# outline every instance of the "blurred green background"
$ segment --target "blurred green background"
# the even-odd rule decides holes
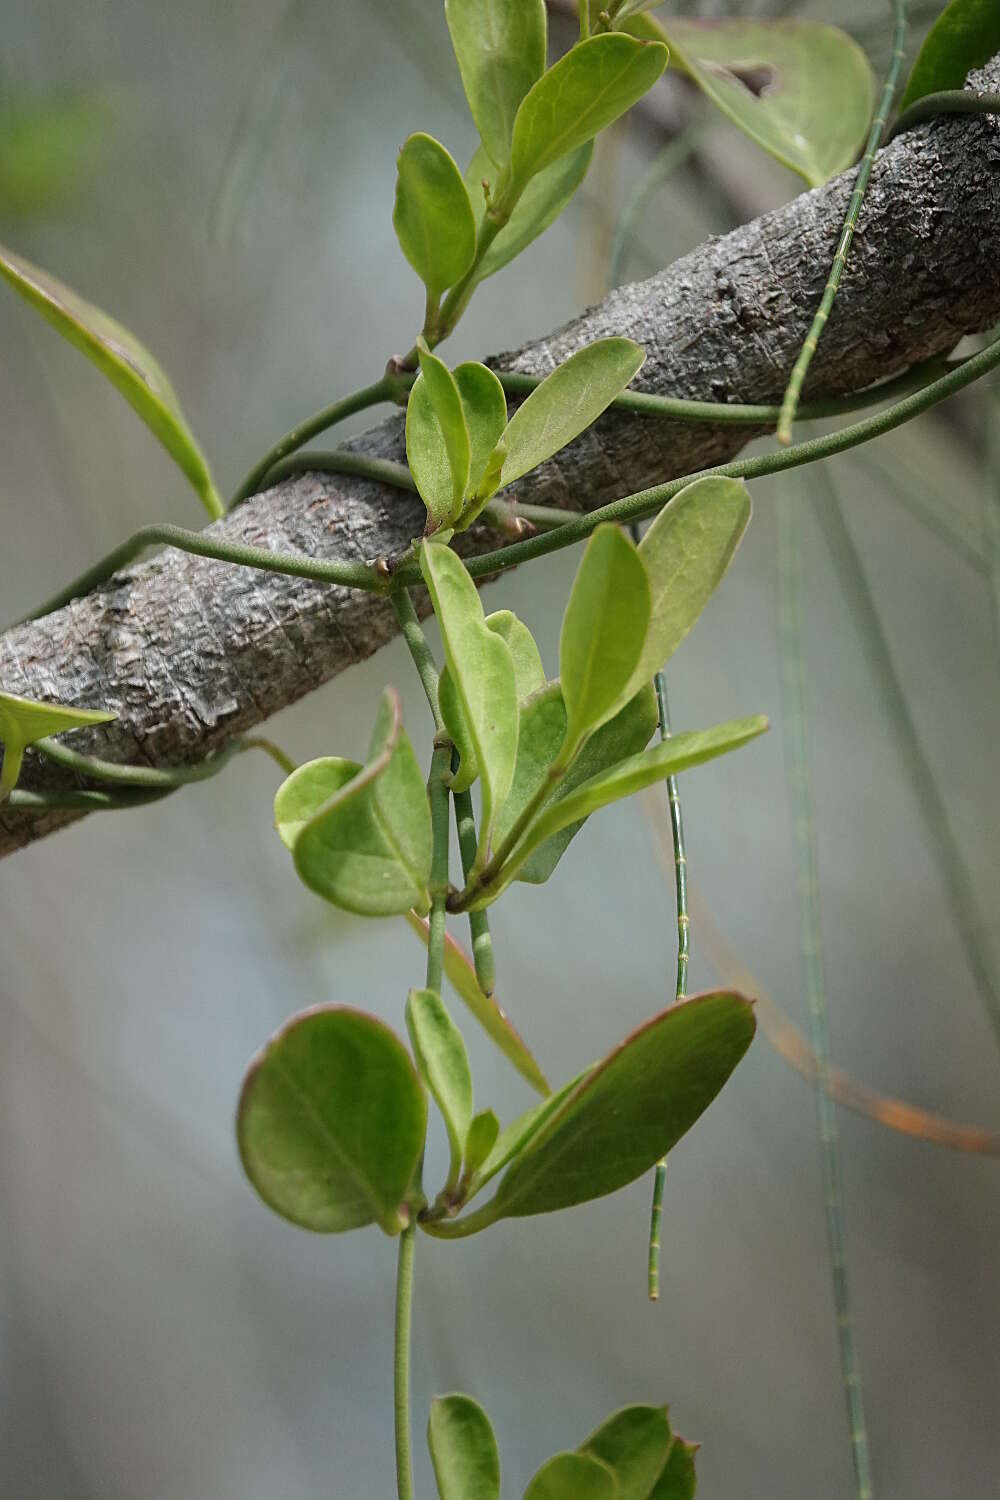
[[[313,1238],[272,1218],[241,1179],[232,1129],[235,1100],[247,1058],[290,1013],[321,1000],[364,1005],[396,1025],[422,959],[403,923],[376,926],[326,908],[299,885],[270,823],[275,768],[248,756],[219,779],[147,810],[85,823],[0,864],[2,1051],[0,1069],[0,1468],[5,1496],[76,1500],[382,1496],[391,1493],[391,1305],[395,1247],[373,1231],[340,1239]],[[408,346],[422,309],[421,290],[396,248],[390,220],[396,150],[413,128],[434,132],[463,160],[475,145],[439,5],[412,0],[243,0],[243,4],[36,0],[5,12],[0,60],[0,238],[118,316],[162,358],[225,492],[291,422],[379,373],[388,354]],[[649,1184],[555,1218],[509,1222],[470,1242],[420,1244],[415,1332],[418,1494],[433,1492],[420,1432],[431,1393],[462,1387],[484,1402],[498,1429],[509,1495],[556,1449],[575,1444],[617,1404],[666,1399],[678,1431],[702,1442],[700,1494],[725,1500],[849,1495],[852,1483],[827,1263],[811,1089],[759,1039],[719,1101],[671,1159],[665,1207],[662,1303],[644,1298]],[[1000,1129],[1000,1061],[875,681],[809,506],[823,495],[807,470],[794,491],[804,507],[805,634],[834,1058],[860,1081],[962,1120]],[[998,1463],[1000,1163],[912,1141],[845,1112],[841,1120],[852,1289],[878,1489],[882,1496],[992,1496]],[[997,381],[832,468],[909,702],[990,929],[1000,893],[998,644],[984,557],[983,502],[1000,481],[984,447]],[[668,686],[678,728],[765,710],[775,730],[746,751],[681,779],[693,881],[731,945],[797,1024],[803,1024],[793,840],[780,736],[774,481],[754,486],[755,520],[725,585],[671,666]],[[49,328],[5,290],[0,299],[0,600],[13,619],[145,520],[200,524],[196,500],[133,413]],[[662,1004],[674,984],[673,894],[654,847],[663,816],[637,800],[593,819],[547,888],[514,887],[494,916],[502,1001],[552,1077],[569,1076]],[[556,228],[478,294],[448,357],[482,356],[550,329],[602,294],[616,219],[645,168],[681,123],[705,111],[673,82],[601,144],[589,181]],[[799,189],[794,179],[721,124],[651,200],[630,242],[626,275],[640,277]],[[427,711],[399,643],[273,720],[273,734],[294,756],[363,754],[381,686],[396,683],[418,744]],[[577,557],[563,552],[489,587],[488,599],[525,617],[555,671],[558,624]],[[466,1027],[480,1101],[507,1118],[530,1103],[527,1090]],[[888,17],[857,0],[835,18],[860,25],[878,67],[887,57]],[[692,987],[718,978],[695,920]]]

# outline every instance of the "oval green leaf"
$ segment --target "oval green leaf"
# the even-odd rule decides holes
[[[558,679],[536,694],[521,707],[517,760],[512,788],[497,823],[497,843],[501,842],[544,782],[565,738],[566,715]],[[657,701],[652,686],[648,682],[614,717],[590,736],[543,808],[564,798],[583,783],[645,749],[658,723]],[[529,883],[542,884],[550,877],[569,844],[586,820],[570,824],[538,846],[518,868],[517,879]]]
[[[479,986],[472,962],[461,946],[449,932],[445,941],[444,969],[445,975],[466,1007],[500,1051],[528,1083],[540,1094],[548,1096],[551,1087],[533,1055],[493,996],[487,996]],[[428,938],[428,920],[409,911],[407,918],[411,926],[426,945]]]
[[[511,176],[515,190],[522,190],[533,176],[590,140],[635,104],[661,75],[668,61],[667,47],[659,43],[641,42],[620,33],[609,33],[584,40],[569,51],[535,83],[521,103],[514,124],[511,152]]]
[[[275,827],[285,846],[292,851],[299,835],[306,825],[326,802],[356,777],[363,769],[362,764],[337,757],[321,757],[297,767],[279,787],[274,800]]]
[[[641,1026],[594,1069],[513,1160],[500,1183],[496,1199],[488,1206],[496,1218],[522,1216],[558,1210],[613,1193],[640,1176],[671,1150],[715,1098],[750,1045],[755,1029],[752,1004],[738,993],[713,992],[682,1001]]]
[[[78,709],[24,698],[17,695],[0,692],[0,741],[3,747],[3,757],[0,769],[0,801],[4,800],[17,783],[26,749],[38,740],[75,729],[111,722],[117,715],[101,710]]]
[[[405,429],[407,458],[414,480],[429,515],[428,533],[460,517],[469,478],[471,451],[470,437],[461,396],[455,378],[444,362],[431,353],[422,338],[417,341],[421,372],[409,394]]]
[[[208,464],[186,422],[168,376],[143,344],[118,322],[82,298],[59,280],[0,245],[0,275],[98,368],[129,403],[183,471],[213,519],[223,516],[225,508],[213,484]]]
[[[340,780],[351,763],[331,760],[298,769],[279,791],[275,812],[279,830],[291,837],[294,865],[305,885],[334,904],[361,915],[382,916],[428,910],[432,844],[430,812],[422,773],[402,725],[398,694],[386,688],[374,730],[369,761],[352,779]],[[302,821],[304,799],[314,786],[319,787],[325,774],[334,790],[296,832],[289,834],[289,825]]]
[[[473,1197],[494,1177],[508,1165],[575,1089],[586,1074],[586,1070],[566,1084],[558,1091],[523,1113],[499,1133],[488,1154],[471,1177],[468,1187],[468,1198]]]
[[[745,745],[769,728],[766,716],[755,716],[727,722],[706,730],[681,732],[653,748],[620,761],[608,770],[593,776],[559,798],[545,805],[527,830],[498,875],[474,906],[491,904],[513,878],[518,877],[532,854],[548,841],[599,809],[633,794],[661,780]]]
[[[504,168],[509,160],[514,120],[523,97],[544,72],[546,59],[546,12],[544,0],[446,0],[445,12],[469,107],[486,151],[496,165]]]
[[[699,1445],[688,1443],[680,1437],[675,1437],[665,1466],[647,1500],[694,1500],[696,1489],[695,1460]]]
[[[524,1493],[524,1500],[617,1500],[615,1481],[610,1471],[597,1460],[589,1456],[573,1453],[562,1453],[550,1459],[534,1477]]]
[[[492,631],[504,639],[510,651],[514,665],[517,696],[519,703],[523,702],[530,696],[545,685],[545,671],[537,645],[528,627],[511,611],[506,609],[494,612],[485,617],[485,625]]]
[[[404,1203],[423,1150],[426,1126],[427,1101],[406,1049],[390,1029],[371,1015],[345,1007],[320,1007],[297,1016],[270,1041],[249,1069],[240,1098],[237,1120],[238,1147],[245,1172],[259,1195],[275,1212],[299,1226],[318,1232],[340,1232],[376,1223],[388,1234],[397,1234],[409,1219]]]
[[[500,1460],[495,1437],[489,1419],[481,1406],[464,1393],[435,1398],[431,1405],[428,1427],[428,1441],[440,1500],[500,1500]]]
[[[521,194],[507,222],[495,237],[476,267],[475,280],[477,285],[502,269],[548,228],[561,213],[583,181],[591,160],[593,143],[589,142],[531,178]],[[481,146],[472,158],[465,175],[478,226],[485,214],[486,202],[482,186],[485,181],[496,187],[496,173],[485,150]]]
[[[590,537],[575,579],[562,624],[560,640],[560,681],[567,714],[566,741],[558,759],[567,767],[586,736],[615,715],[631,695],[629,687],[642,652],[650,620],[651,596],[646,570],[634,544],[615,525],[603,524]]]
[[[598,341],[576,352],[544,379],[516,410],[502,436],[506,451],[498,483],[507,486],[566,446],[596,420],[628,385],[645,360],[643,348],[626,338],[612,337]]]
[[[707,476],[682,489],[658,515],[639,543],[639,555],[645,566],[651,589],[651,618],[645,643],[631,681],[635,690],[664,666],[693,626],[727,570],[751,517],[751,503],[744,483],[724,477]]]
[[[439,1107],[445,1124],[449,1142],[451,1161],[446,1191],[454,1188],[459,1181],[473,1109],[473,1083],[464,1041],[438,993],[432,989],[410,990],[405,1011],[407,1027],[420,1074]]]
[[[629,31],[638,36],[661,39],[669,43],[672,65],[688,73],[718,109],[759,146],[815,187],[854,164],[864,144],[874,105],[874,78],[866,55],[854,40],[838,28],[814,21],[793,19],[657,20],[643,14],[626,22]]]
[[[662,1406],[632,1405],[617,1412],[601,1425],[580,1447],[580,1451],[603,1462],[613,1473],[617,1487],[617,1500],[649,1500],[650,1493],[665,1465],[671,1448],[672,1435],[666,1407]]]
[[[476,362],[467,362],[456,367],[454,377],[461,399],[470,441],[470,461],[467,489],[474,494],[507,422],[507,408],[504,390],[497,376],[485,366]]]
[[[419,131],[408,138],[398,156],[393,223],[402,251],[426,287],[429,301],[436,304],[443,292],[460,279],[470,267],[475,256],[476,224],[472,205],[461,172],[448,150],[432,137]]]
[[[925,38],[910,75],[900,105],[901,111],[929,93],[964,87],[968,72],[981,66],[1000,50],[1000,9],[995,0],[951,0],[938,17]]]
[[[468,1130],[463,1168],[463,1179],[469,1179],[477,1172],[489,1156],[500,1133],[500,1126],[498,1118],[493,1110],[486,1110],[474,1116]]]
[[[420,567],[431,596],[441,631],[447,665],[461,707],[482,785],[482,810],[474,874],[485,864],[492,841],[495,818],[510,789],[517,749],[518,717],[515,670],[511,654],[504,639],[486,626],[478,591],[461,561],[450,548],[429,541],[420,547]]]

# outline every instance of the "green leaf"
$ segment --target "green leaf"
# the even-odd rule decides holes
[[[995,0],[951,0],[938,17],[926,36],[910,75],[900,105],[901,111],[929,93],[963,88],[968,72],[981,66],[1000,50],[1000,9]]]
[[[726,572],[749,521],[752,507],[743,482],[709,475],[682,489],[656,518],[639,543],[639,555],[646,568],[651,590],[651,619],[645,643],[631,680],[635,690],[664,666],[690,630]]]
[[[451,935],[446,934],[444,965],[445,975],[465,1005],[503,1055],[539,1094],[549,1095],[550,1087],[536,1060],[493,996],[488,996],[480,989],[472,963],[462,948]],[[427,920],[410,911],[406,917],[426,946],[428,935]]]
[[[406,423],[406,447],[408,464],[429,516],[428,532],[434,531],[461,516],[470,468],[470,437],[461,396],[455,379],[445,363],[429,351],[423,339],[417,339],[421,373],[408,395]]]
[[[580,1451],[603,1462],[613,1473],[617,1487],[617,1500],[648,1500],[652,1489],[663,1469],[671,1447],[672,1436],[666,1408],[661,1406],[633,1405],[620,1410],[603,1423],[580,1447]]]
[[[509,485],[567,445],[597,419],[633,378],[646,358],[641,347],[627,338],[613,337],[600,340],[574,353],[538,385],[515,412],[502,435],[506,451],[499,480],[501,485]]]
[[[558,1091],[523,1113],[499,1133],[490,1150],[475,1172],[470,1174],[468,1197],[474,1196],[520,1152],[586,1075],[586,1071],[567,1083]]]
[[[410,991],[406,1006],[406,1023],[420,1074],[439,1107],[447,1130],[451,1161],[446,1190],[454,1189],[460,1177],[467,1137],[473,1113],[473,1084],[464,1040],[436,991],[425,989]]]
[[[528,1486],[524,1494],[524,1500],[618,1500],[614,1476],[604,1465],[592,1457],[573,1453],[562,1453],[552,1458],[540,1469]]]
[[[561,213],[583,181],[591,161],[593,142],[589,142],[531,178],[521,194],[508,220],[487,249],[474,272],[477,285],[503,268],[548,228]],[[464,175],[479,226],[485,214],[486,202],[482,187],[484,181],[496,186],[496,173],[484,148],[479,147]]]
[[[486,1110],[474,1116],[470,1124],[467,1136],[463,1172],[464,1178],[471,1178],[479,1169],[487,1159],[500,1133],[500,1124],[494,1110]]]
[[[377,1222],[386,1233],[397,1234],[409,1219],[403,1203],[424,1147],[427,1100],[406,1049],[392,1031],[374,1017],[346,1007],[324,1006],[300,1014],[275,1036],[252,1063],[242,1088],[237,1117],[238,1145],[243,1166],[258,1195],[278,1214],[305,1228],[319,1232],[340,1232]]]
[[[521,707],[517,760],[512,788],[497,823],[496,841],[499,845],[542,784],[565,738],[566,715],[558,679],[536,694]],[[658,717],[656,696],[648,682],[614,717],[588,738],[566,775],[558,782],[546,806],[561,800],[584,782],[644,749],[656,728]],[[585,819],[564,828],[538,847],[518,869],[517,879],[536,885],[547,881]]]
[[[874,105],[874,78],[865,53],[847,33],[822,23],[797,19],[692,21],[670,17],[661,22],[643,14],[625,23],[634,35],[668,41],[673,66],[688,73],[718,109],[759,146],[815,187],[854,164],[864,144]]]
[[[419,131],[408,138],[399,154],[393,222],[402,251],[426,287],[429,301],[436,304],[443,292],[463,277],[475,257],[476,225],[471,201],[459,168],[447,150],[432,137]]]
[[[447,666],[464,716],[482,784],[482,806],[479,841],[474,868],[475,874],[487,860],[496,816],[510,789],[517,749],[518,719],[515,670],[511,654],[504,639],[486,626],[478,591],[460,559],[450,548],[426,542],[420,548],[420,564],[440,626]]]
[[[751,1042],[755,1027],[752,1004],[738,993],[714,992],[682,1001],[644,1024],[594,1068],[512,1161],[500,1183],[496,1197],[466,1223],[482,1227],[501,1218],[555,1211],[611,1194],[636,1179],[670,1151],[716,1097]]]
[[[485,626],[506,641],[514,664],[516,696],[520,704],[545,683],[544,670],[537,646],[527,627],[508,609],[486,616]],[[439,680],[439,704],[443,720],[460,758],[459,766],[452,778],[452,789],[461,792],[471,786],[478,776],[478,765],[467,723],[451,676],[446,665]]]
[[[308,887],[337,906],[364,915],[381,916],[428,910],[432,844],[430,812],[422,773],[402,725],[398,694],[386,688],[375,726],[368,763],[351,777],[352,763],[331,758],[299,768],[280,788],[275,801],[275,819],[282,837],[291,845],[296,872]],[[318,805],[309,800],[328,788],[328,797]]]
[[[75,729],[114,721],[117,715],[105,711],[69,708],[61,705],[27,699],[16,695],[0,692],[0,740],[3,746],[3,757],[0,769],[0,803],[17,784],[26,748],[38,740]]]
[[[507,422],[506,396],[498,377],[484,365],[474,362],[459,364],[454,371],[454,378],[460,394],[470,441],[470,462],[467,489],[474,494],[495,447],[503,432]]]
[[[88,185],[97,157],[116,115],[110,98],[96,92],[73,94],[56,93],[7,95],[0,103],[0,214],[27,217],[50,210],[67,198],[78,198]]]
[[[184,419],[176,393],[163,369],[144,346],[127,329],[47,273],[0,245],[0,275],[52,324],[68,342],[85,354],[130,404],[185,474],[213,519],[224,514],[224,506],[214,486],[207,463]]]
[[[688,1443],[680,1437],[675,1437],[665,1466],[647,1500],[694,1500],[696,1485],[695,1460],[699,1445]]]
[[[482,1407],[466,1394],[453,1394],[433,1399],[428,1425],[428,1441],[440,1500],[500,1500],[500,1461],[496,1441],[490,1421]]]
[[[511,654],[514,665],[517,699],[520,704],[545,685],[545,671],[537,645],[528,627],[511,611],[506,609],[494,612],[484,618],[486,626],[505,641]]]
[[[643,648],[650,619],[651,597],[646,570],[634,544],[614,525],[602,524],[591,535],[575,579],[562,624],[560,640],[560,681],[568,719],[565,746],[559,757],[565,767],[586,736],[616,714],[631,695],[630,684]]]
[[[469,107],[485,148],[496,165],[503,167],[508,163],[514,122],[521,100],[544,71],[546,60],[546,13],[544,0],[446,0],[445,12]]]
[[[681,732],[653,748],[620,761],[608,770],[593,776],[568,793],[544,806],[481,899],[473,903],[474,907],[490,904],[512,879],[517,878],[531,855],[547,841],[599,809],[633,794],[670,776],[741,747],[765,731],[769,722],[761,715],[729,722],[705,730]]]
[[[514,124],[511,153],[511,175],[514,188],[521,191],[531,178],[567,154],[578,149],[635,104],[662,74],[669,55],[663,44],[639,42],[618,32],[589,38],[571,49],[535,83],[521,103]]]

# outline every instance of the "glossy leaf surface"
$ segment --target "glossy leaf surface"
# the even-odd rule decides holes
[[[0,743],[3,747],[2,767],[0,771],[0,801],[10,792],[17,783],[25,749],[38,740],[75,729],[111,722],[117,717],[114,713],[74,708],[24,698],[17,695],[0,692]]]
[[[284,844],[291,851],[303,829],[325,803],[358,775],[365,768],[359,763],[337,757],[321,757],[297,767],[279,787],[274,800],[275,827]]]
[[[696,1481],[695,1460],[699,1445],[688,1443],[680,1437],[675,1436],[666,1464],[647,1500],[694,1500],[696,1492]]]
[[[544,670],[537,646],[527,627],[508,609],[486,616],[485,625],[506,642],[514,664],[516,696],[520,703],[544,684]],[[454,790],[461,792],[471,786],[478,776],[478,764],[467,723],[452,677],[446,666],[439,679],[439,703],[443,719],[459,756],[459,765],[450,782]],[[497,819],[510,826],[502,808]],[[511,799],[508,794],[504,808]]]
[[[617,1500],[614,1478],[609,1470],[595,1458],[582,1454],[565,1453],[554,1456],[542,1467],[529,1484],[524,1494],[524,1500]]]
[[[476,226],[472,205],[461,172],[448,150],[432,137],[419,131],[408,138],[398,156],[393,224],[404,255],[426,287],[430,300],[437,301],[445,290],[459,280],[471,265],[475,252]]]
[[[902,110],[929,93],[964,87],[967,74],[982,65],[1000,50],[1000,7],[995,0],[951,0],[934,22],[924,41],[908,80],[900,104]]]
[[[500,1051],[528,1083],[540,1094],[549,1095],[550,1086],[532,1053],[493,996],[487,996],[479,986],[471,960],[449,932],[446,936],[444,962],[445,975],[467,1008]],[[410,911],[406,917],[426,946],[428,931],[427,920]]]
[[[516,689],[518,701],[522,702],[546,684],[544,668],[537,645],[529,629],[512,611],[506,609],[490,613],[485,620],[486,626],[506,642],[514,664]]]
[[[599,340],[573,354],[542,381],[516,410],[502,435],[506,450],[499,482],[508,485],[562,449],[595,421],[630,382],[646,358],[640,346],[626,338],[613,337]]]
[[[352,763],[329,758],[298,769],[279,790],[274,814],[282,837],[290,840],[298,875],[309,888],[340,907],[364,915],[381,916],[404,913],[412,907],[424,913],[428,908],[432,841],[429,806],[423,776],[402,724],[398,694],[386,689],[373,734],[369,760],[352,778],[345,779]],[[331,793],[300,828],[309,798],[321,791],[325,779]]]
[[[663,1469],[671,1447],[672,1436],[666,1408],[661,1406],[633,1405],[620,1410],[603,1423],[581,1446],[580,1451],[600,1460],[612,1471],[616,1484],[616,1500],[648,1500],[652,1489]]]
[[[659,513],[641,540],[638,551],[648,574],[651,594],[651,618],[646,640],[633,676],[635,690],[664,666],[693,626],[724,575],[750,520],[751,506],[746,488],[740,481],[708,475],[686,487]]]
[[[434,1399],[431,1405],[428,1427],[428,1441],[440,1500],[500,1500],[500,1459],[492,1426],[483,1408],[468,1395],[452,1394]]]
[[[585,40],[574,47],[540,78],[521,103],[514,124],[511,155],[511,175],[516,188],[522,189],[534,175],[592,139],[640,99],[665,70],[668,55],[665,45],[641,42],[620,33],[610,33]]]
[[[616,526],[603,524],[594,531],[584,551],[563,620],[560,638],[560,681],[567,714],[566,754],[576,750],[583,738],[613,716],[632,695],[628,690],[645,641],[650,618],[651,596],[646,570],[633,543]]]
[[[566,715],[558,680],[534,695],[521,709],[517,759],[512,787],[497,824],[497,842],[503,839],[541,785],[565,738]],[[651,684],[645,685],[615,717],[590,736],[568,772],[554,789],[550,802],[560,801],[585,781],[643,750],[649,742],[658,722],[656,699]],[[549,878],[575,834],[584,825],[581,819],[548,838],[518,869],[517,879],[530,883],[542,883]]]
[[[500,1130],[488,1154],[479,1165],[470,1185],[469,1196],[475,1195],[494,1177],[508,1165],[575,1089],[584,1073],[566,1084],[558,1091],[520,1115],[508,1126]]]
[[[563,1209],[617,1191],[649,1169],[679,1141],[718,1094],[751,1042],[755,1026],[751,1004],[740,995],[720,991],[682,1001],[640,1027],[585,1078],[509,1166],[496,1194],[497,1217],[520,1216]]]
[[[410,990],[406,1006],[406,1024],[421,1076],[440,1109],[447,1131],[451,1157],[448,1186],[453,1187],[459,1179],[469,1128],[473,1113],[473,1084],[464,1041],[438,993],[431,989]]]
[[[518,255],[553,223],[574,195],[586,175],[594,146],[588,141],[584,146],[555,162],[530,180],[518,200],[509,219],[488,248],[476,269],[475,278],[477,284],[496,273]],[[484,217],[486,205],[482,184],[484,180],[495,187],[497,174],[484,148],[480,147],[471,160],[465,178],[478,223]]]
[[[555,835],[577,823],[599,809],[644,789],[669,776],[741,747],[765,731],[769,724],[762,715],[731,721],[705,730],[680,732],[667,741],[618,763],[606,771],[591,777],[560,798],[544,806],[527,830],[501,871],[498,886],[493,888],[484,904],[488,904],[511,879],[516,878],[530,855]]]
[[[446,0],[445,12],[469,107],[486,151],[497,166],[507,166],[514,120],[522,99],[545,69],[547,21],[544,0]]]
[[[477,863],[484,864],[492,837],[495,817],[509,791],[516,757],[518,724],[515,669],[507,643],[486,625],[478,591],[460,559],[450,548],[426,542],[420,549],[420,564],[440,626],[448,669],[465,721],[482,785],[482,807]]]
[[[428,531],[436,530],[460,516],[469,479],[471,455],[470,435],[457,382],[445,363],[429,351],[422,340],[417,340],[421,372],[410,392],[407,404],[406,431],[407,462],[429,515]]]
[[[460,394],[470,442],[470,461],[467,487],[470,492],[474,492],[507,423],[507,409],[505,393],[497,376],[484,365],[473,361],[458,365],[453,373]]]
[[[164,370],[140,341],[114,319],[84,299],[54,277],[0,245],[0,274],[74,346],[87,356],[125,398],[165,448],[193,486],[211,516],[220,517],[225,509],[212,481],[208,464],[185,420],[176,394]]]
[[[277,1213],[302,1227],[319,1232],[341,1232],[376,1222],[391,1235],[403,1228],[400,1211],[422,1151],[426,1127],[426,1099],[407,1051],[392,1031],[375,1018],[357,1010],[330,1006],[304,1012],[277,1034],[250,1067],[241,1093],[237,1121],[239,1151],[245,1171],[261,1198]]]
[[[625,23],[633,34],[664,39],[670,44],[672,65],[686,71],[724,114],[762,148],[815,187],[852,165],[863,147],[874,106],[874,80],[868,58],[854,40],[838,28],[813,21],[794,19],[735,19],[697,21],[666,16],[659,20],[643,14]]]

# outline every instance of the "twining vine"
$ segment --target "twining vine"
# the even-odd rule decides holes
[[[373,1015],[331,1004],[292,1018],[249,1068],[239,1102],[236,1137],[249,1182],[276,1213],[316,1233],[376,1226],[398,1241],[394,1408],[398,1500],[413,1500],[410,1346],[417,1235],[459,1240],[507,1219],[553,1212],[609,1194],[655,1168],[648,1269],[650,1297],[657,1298],[666,1156],[722,1089],[754,1037],[753,1004],[735,988],[688,997],[689,901],[678,773],[750,743],[768,728],[760,716],[674,733],[662,670],[724,577],[751,516],[745,481],[811,464],[873,441],[1000,366],[1000,339],[959,361],[936,361],[852,397],[800,406],[808,366],[833,306],[903,68],[904,0],[893,0],[893,54],[877,108],[868,61],[833,27],[754,22],[761,53],[810,72],[811,48],[821,48],[838,81],[807,134],[791,136],[773,99],[743,87],[728,27],[651,20],[645,0],[580,1],[578,42],[549,66],[544,0],[445,0],[457,64],[481,143],[464,174],[441,142],[418,131],[400,151],[393,221],[402,251],[424,286],[424,321],[406,356],[389,359],[383,376],[301,422],[263,455],[225,505],[165,372],[128,330],[13,252],[0,249],[0,274],[115,384],[178,464],[215,521],[263,487],[302,470],[355,474],[420,494],[428,521],[402,555],[355,563],[273,551],[170,525],[145,526],[32,614],[36,618],[97,587],[152,545],[386,596],[426,694],[433,730],[426,779],[392,688],[385,689],[363,765],[329,753],[296,768],[270,740],[248,736],[199,766],[168,769],[125,767],[68,749],[53,736],[109,721],[113,714],[0,694],[0,801],[13,808],[127,809],[219,773],[239,753],[259,748],[283,769],[274,820],[300,881],[333,905],[374,918],[405,918],[427,946],[425,977],[404,1005],[409,1046]],[[552,223],[585,178],[594,138],[626,113],[661,78],[671,50],[713,104],[812,183],[850,166],[866,140],[828,282],[779,406],[662,398],[628,389],[645,356],[628,338],[606,338],[578,351],[543,379],[497,373],[472,360],[452,368],[437,354],[483,280],[501,270]],[[498,1006],[488,910],[515,881],[544,884],[593,812],[661,782],[668,788],[679,941],[673,1001],[589,1069],[552,1091],[530,1050]],[[775,428],[783,448],[652,486],[582,515],[513,504],[501,492],[564,448],[612,407],[641,420],[709,421]],[[858,1500],[874,1492],[847,1293],[831,1064],[828,1050],[796,613],[794,518],[782,500],[786,714],[800,856],[803,926],[834,1286]],[[629,1405],[577,1447],[549,1459],[528,1486],[523,1500],[681,1500],[695,1493],[694,1448],[675,1434],[662,1405]],[[924,43],[895,130],[944,113],[996,111],[999,98],[953,87],[1000,45],[990,17],[969,28],[970,0],[952,0]],[[563,617],[557,678],[548,679],[529,627],[506,609],[486,615],[475,581],[585,541]],[[441,1500],[499,1500],[500,1456],[487,1415],[470,1396],[453,1394],[432,1403],[427,1436]],[[475,1019],[542,1100],[505,1128],[490,1108],[477,1110],[465,1042],[442,997],[446,977]],[[341,450],[303,453],[306,444],[349,416],[387,402],[406,407],[406,466]],[[34,793],[18,783],[29,750],[100,786]],[[448,1137],[448,1170],[436,1186],[423,1180],[430,1100]],[[882,408],[836,431],[790,445],[794,420],[841,415],[871,404]],[[492,524],[504,544],[464,563],[452,543],[475,523]],[[409,590],[426,588],[441,631],[444,663],[436,663]],[[685,135],[639,187],[629,214],[693,145]],[[468,918],[471,963],[448,933],[449,914]],[[453,807],[461,859],[462,884],[450,881],[449,834]],[[903,721],[902,737],[917,782],[924,770]],[[863,606],[862,580],[848,565],[848,578]],[[892,688],[883,651],[875,664]]]

